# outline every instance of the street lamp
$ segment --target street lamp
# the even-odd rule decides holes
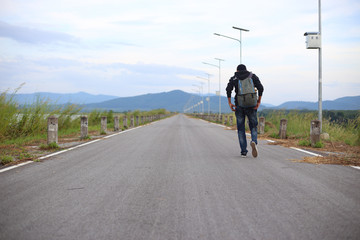
[[[318,74],[318,119],[320,122],[320,132],[322,132],[322,56],[321,35],[322,35],[321,28],[321,0],[319,0],[318,3],[318,8],[319,14],[318,12],[319,22],[319,31],[318,33],[314,32],[307,32],[304,34],[307,38],[307,49],[318,49],[318,63],[319,67]]]
[[[240,30],[240,39],[233,38],[228,36],[217,33],[214,33],[214,35],[215,35],[231,39],[239,42],[240,50],[240,65],[242,62],[242,36],[241,32],[244,31],[250,32],[249,31],[249,30],[241,28],[236,27],[232,27],[235,29]]]
[[[207,79],[202,77],[197,76],[197,78],[203,79],[208,81],[208,96],[206,100],[207,100],[208,104],[208,115],[210,115],[210,74],[206,73],[204,73],[208,75],[208,78]]]
[[[241,40],[237,39],[224,35],[216,33],[213,34],[215,35],[231,39],[239,42],[240,50],[240,64],[241,62],[241,57],[242,59],[241,54]]]
[[[198,85],[193,84],[193,86],[198,87],[199,89],[199,95],[200,99],[201,99],[200,104],[202,104],[202,111],[201,111],[203,115],[204,111],[203,96],[203,84],[205,83],[200,82],[201,85],[200,86]],[[201,98],[200,96],[200,91],[201,93]]]
[[[236,29],[240,31],[240,40],[241,44],[240,49],[240,63],[242,63],[242,31],[250,32],[249,31],[249,30],[233,26],[233,29]]]
[[[219,70],[219,119],[221,115],[221,61],[225,61],[225,60],[218,58],[214,58],[219,61],[219,65],[215,65],[210,63],[204,62],[202,63],[204,64],[211,65],[209,66],[217,67]]]

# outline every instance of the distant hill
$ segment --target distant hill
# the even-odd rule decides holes
[[[85,105],[83,110],[87,111],[95,108],[100,109],[104,109],[116,111],[120,111],[134,110],[136,109],[145,111],[160,108],[164,108],[171,111],[177,111],[182,112],[184,108],[188,108],[195,105],[202,100],[204,101],[204,112],[208,112],[208,102],[205,100],[206,96],[202,98],[197,95],[188,93],[178,90],[173,91],[153,94],[149,94],[131,97],[118,98],[99,103]],[[323,110],[360,110],[360,96],[355,96],[353,97],[345,97],[330,101],[323,101]],[[313,110],[317,110],[318,106],[317,102],[288,101],[278,106],[275,106],[270,104],[262,103],[259,110],[266,108],[276,109]],[[210,112],[218,112],[219,108],[219,96],[210,96]],[[221,98],[221,110],[226,113],[231,111],[228,105],[227,98],[223,96]],[[202,111],[202,107],[196,106],[198,107],[194,107],[195,111]]]
[[[152,94],[141,95],[132,97],[126,97],[113,99],[105,102],[84,105],[84,111],[88,111],[94,109],[100,109],[118,111],[120,112],[130,110],[141,110],[146,111],[160,108],[164,108],[170,111],[177,111],[182,112],[184,108],[188,108],[197,104],[202,100],[204,101],[204,112],[208,112],[208,103],[205,96],[202,98],[198,95],[188,93],[178,90],[174,90],[174,91]],[[360,96],[356,96],[354,97],[345,97],[330,101],[323,101],[323,110],[360,110]],[[317,110],[318,107],[317,102],[298,102],[290,101],[277,106],[275,106],[270,104],[262,103],[259,111],[265,108],[280,109],[292,109],[301,110],[305,109],[312,110]],[[218,112],[219,108],[219,96],[210,96],[210,112]],[[226,113],[231,111],[228,105],[227,98],[223,96],[221,98],[221,110]],[[195,111],[202,111],[202,106],[194,106]]]
[[[64,94],[57,93],[41,92],[36,92],[38,93],[26,94],[15,94],[14,100],[15,99],[20,105],[29,104],[30,104],[34,102],[39,98],[44,100],[48,100],[51,104],[65,104],[69,103],[78,104],[85,104],[102,102],[117,98],[119,98],[117,96],[103,95],[94,95],[83,92]]]
[[[359,110],[360,108],[360,96],[354,96],[352,97],[344,97],[336,99],[332,101],[324,101],[322,102],[322,106],[324,110]],[[304,109],[311,110],[317,110],[318,108],[318,103],[316,102],[308,102],[294,101],[290,101],[282,104],[278,106],[272,108],[281,109],[295,109],[300,110]]]
[[[208,106],[204,96],[203,98],[198,95],[187,93],[183,91],[177,90],[173,91],[153,94],[148,94],[131,97],[126,97],[118,98],[111,100],[99,103],[89,104],[84,105],[83,111],[89,111],[93,109],[104,109],[120,112],[131,110],[138,110],[147,111],[155,109],[163,108],[175,112],[181,112],[185,109],[183,108],[192,106],[196,104],[202,100],[204,101],[204,112],[207,112]],[[218,112],[219,106],[219,96],[210,96],[210,106],[212,112]],[[222,112],[231,112],[228,106],[226,97],[222,97]],[[199,107],[196,107],[197,111],[199,111]]]
[[[22,94],[16,94],[15,97],[19,104],[30,104],[35,101],[37,97],[49,100],[51,104],[65,104],[72,103],[81,105],[84,112],[92,111],[93,109],[106,110],[112,110],[118,112],[137,110],[147,111],[162,108],[172,111],[182,112],[185,108],[189,108],[204,100],[204,112],[208,113],[208,103],[205,96],[202,97],[198,95],[189,93],[179,90],[174,90],[174,91],[151,94],[147,94],[130,97],[120,97],[105,95],[94,95],[83,92],[68,94],[46,93]],[[360,96],[354,96],[352,97],[344,97],[331,101],[323,101],[323,110],[360,110]],[[288,101],[278,106],[262,103],[259,110],[266,109],[264,108],[276,109],[317,110],[318,106],[317,102]],[[214,95],[210,95],[210,111],[216,113],[219,109],[219,97]],[[222,95],[221,100],[221,108],[222,112],[227,113],[231,111],[226,97]],[[196,111],[202,111],[202,107],[197,106],[193,108]]]

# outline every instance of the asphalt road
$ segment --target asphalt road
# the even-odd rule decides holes
[[[217,239],[360,239],[360,171],[351,167],[328,165],[316,165],[294,162],[307,154],[295,150],[267,144],[265,140],[259,142],[259,158],[241,158],[236,132],[206,122],[178,115],[173,117],[52,157],[42,162],[29,164],[0,174],[0,239],[8,240],[35,239],[117,239]]]

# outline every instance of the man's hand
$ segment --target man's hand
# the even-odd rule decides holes
[[[229,106],[231,109],[231,110],[235,112],[236,110],[236,106],[231,103],[231,98],[232,97],[228,98],[228,102]]]
[[[261,96],[259,96],[257,103],[257,104],[254,108],[256,111],[259,107],[261,102]]]

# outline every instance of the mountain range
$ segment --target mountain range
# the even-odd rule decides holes
[[[204,112],[208,112],[208,103],[205,96],[201,96],[189,93],[179,90],[174,91],[150,94],[146,94],[132,97],[119,97],[107,95],[94,95],[83,92],[68,94],[48,93],[20,94],[15,94],[14,99],[21,105],[30,104],[39,98],[47,100],[53,104],[66,104],[71,103],[81,105],[85,113],[94,109],[105,110],[111,110],[118,112],[137,110],[147,111],[162,108],[172,111],[183,112],[184,109],[189,109],[197,111],[202,111],[202,105],[197,103],[203,101]],[[329,101],[323,101],[323,110],[360,110],[360,96],[354,96],[352,97],[344,97]],[[259,111],[265,108],[278,109],[317,110],[318,106],[317,102],[294,101],[289,101],[278,106],[262,103]],[[213,95],[209,97],[210,99],[210,112],[218,112],[219,108],[219,97]],[[226,96],[221,96],[221,112],[230,112]],[[197,104],[199,106],[193,106]]]
[[[64,94],[58,93],[40,92],[36,92],[38,93],[24,94],[15,94],[14,99],[16,101],[21,105],[28,104],[30,104],[34,102],[39,98],[44,100],[48,100],[50,103],[55,104],[66,104],[70,103],[77,104],[86,104],[93,103],[102,102],[118,98],[117,96],[105,95],[95,95],[84,92],[72,93]]]

